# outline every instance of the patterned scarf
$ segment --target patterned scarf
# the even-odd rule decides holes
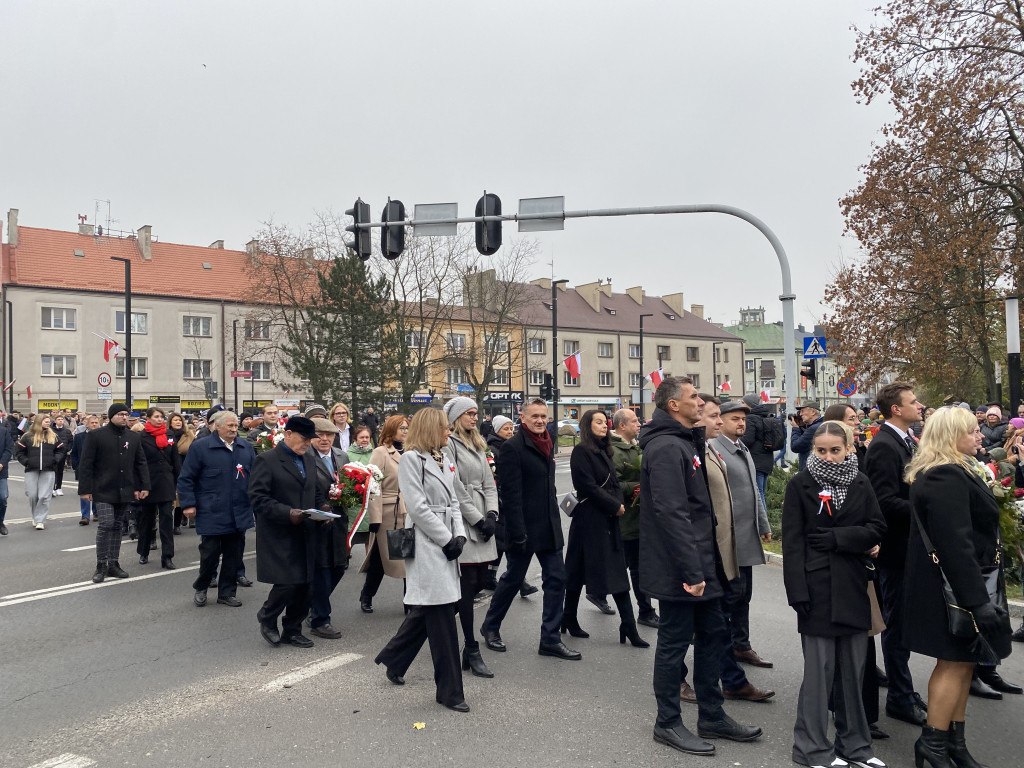
[[[857,476],[859,470],[855,453],[850,453],[842,463],[832,463],[824,461],[812,453],[808,458],[806,468],[811,475],[822,487],[823,491],[831,494],[830,514],[839,510],[845,500],[850,485]]]
[[[433,449],[431,452],[431,456],[434,460],[439,468],[443,471],[445,468],[445,463],[443,454],[440,449]]]

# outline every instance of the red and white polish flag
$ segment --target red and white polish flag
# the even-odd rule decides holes
[[[563,360],[563,364],[572,378],[579,378],[581,366],[581,353],[577,352]]]
[[[650,381],[655,389],[660,385],[664,378],[663,373],[663,369],[659,368],[646,376],[646,379]]]

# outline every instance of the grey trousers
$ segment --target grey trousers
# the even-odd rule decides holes
[[[24,476],[25,491],[28,498],[34,524],[44,523],[48,514],[55,482],[55,473],[51,471],[25,471]]]
[[[829,765],[837,755],[863,761],[873,757],[869,724],[864,709],[861,690],[869,637],[865,633],[836,637],[801,636],[804,659],[804,675],[799,694],[792,760],[803,765]],[[834,697],[836,734],[834,743],[828,739],[829,698],[835,683]]]

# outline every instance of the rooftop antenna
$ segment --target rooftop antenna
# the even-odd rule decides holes
[[[99,218],[99,213],[101,204],[105,204],[107,209],[106,212],[106,218],[105,220],[106,224],[105,228],[109,233],[111,226],[111,200],[106,200],[96,199],[95,203],[94,222],[98,222]]]

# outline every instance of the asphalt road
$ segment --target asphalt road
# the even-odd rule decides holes
[[[121,562],[133,578],[92,585],[95,526],[79,527],[77,495],[55,498],[47,530],[38,533],[30,526],[22,484],[12,476],[7,537],[0,538],[0,760],[2,766],[290,766],[364,765],[543,766],[677,766],[681,762],[741,766],[790,766],[792,726],[802,664],[794,615],[785,604],[780,567],[756,568],[752,629],[755,649],[776,664],[773,670],[747,669],[752,683],[778,691],[770,703],[727,703],[727,711],[742,722],[763,726],[766,736],[756,744],[719,743],[715,758],[690,758],[651,741],[654,709],[651,679],[654,652],[617,644],[617,620],[584,603],[580,619],[593,637],[568,643],[583,652],[583,662],[565,662],[537,656],[540,598],[518,599],[501,631],[511,651],[502,655],[483,650],[495,679],[464,678],[470,714],[456,714],[436,705],[429,654],[425,648],[411,669],[405,687],[392,686],[372,660],[402,621],[401,586],[386,578],[369,616],[360,613],[357,598],[362,581],[355,564],[334,593],[334,624],[345,633],[339,641],[317,640],[314,649],[270,648],[258,634],[255,615],[268,590],[267,584],[238,590],[244,607],[192,607],[190,586],[198,568],[197,537],[176,536],[178,571],[161,571],[158,557],[140,567],[132,542],[123,542]],[[1021,765],[1024,696],[997,702],[970,700],[967,735],[978,757],[991,766]],[[916,728],[882,717],[881,725],[893,738],[876,744],[877,754],[891,766],[911,766]],[[1024,663],[1016,653],[1002,667],[1006,679],[1024,681]],[[914,656],[911,666],[923,693],[932,661]],[[559,490],[569,488],[568,465],[559,461]],[[696,708],[686,707],[683,717],[695,728]],[[641,626],[641,634],[654,643],[657,632]],[[487,605],[478,604],[477,627]]]

